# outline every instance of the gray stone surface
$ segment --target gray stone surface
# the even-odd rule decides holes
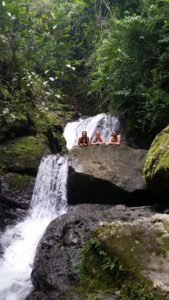
[[[32,281],[35,288],[36,292],[44,291],[48,294],[52,290],[59,293],[68,292],[77,282],[79,277],[77,268],[79,264],[81,254],[80,249],[83,244],[90,238],[94,229],[99,226],[99,223],[103,221],[109,221],[118,220],[131,221],[143,216],[150,216],[154,213],[149,207],[135,208],[128,208],[123,205],[119,205],[112,207],[101,205],[81,205],[70,207],[68,213],[58,218],[51,222],[46,231],[38,246],[33,266],[32,277]],[[31,300],[39,299],[32,296]]]
[[[79,147],[75,148],[71,151],[70,157],[76,159],[82,167],[82,172],[86,174],[91,175],[97,178],[108,181],[112,183],[125,191],[132,192],[136,190],[144,189],[145,187],[142,177],[142,169],[143,165],[147,152],[146,150],[138,149],[134,149],[129,147],[125,145],[101,145],[97,146],[93,145],[88,147],[80,148]]]
[[[82,148],[76,147],[69,154],[71,167],[69,168],[68,185],[68,201],[70,204],[87,203],[103,203],[113,204],[122,203],[134,205],[139,204],[146,205],[146,195],[149,203],[155,201],[152,194],[150,195],[145,186],[142,176],[142,169],[147,151],[139,149],[133,149],[125,145],[101,145],[97,146],[91,146]]]

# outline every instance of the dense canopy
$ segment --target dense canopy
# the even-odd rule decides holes
[[[5,0],[0,2],[0,115],[3,120],[2,127],[17,117],[16,111],[30,111],[30,106],[42,110],[54,111],[60,109],[74,109],[83,113],[91,115],[97,112],[109,112],[115,115],[119,115],[124,125],[124,130],[128,137],[138,143],[148,145],[156,134],[169,123],[168,111],[169,107],[169,0],[73,0],[69,1],[59,0]]]

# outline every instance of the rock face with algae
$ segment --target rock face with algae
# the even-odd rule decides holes
[[[143,171],[144,176],[146,184],[147,184],[148,188],[152,190],[158,194],[164,199],[169,200],[169,124],[165,129],[158,134],[152,144],[146,158]]]
[[[49,154],[50,152],[47,139],[45,135],[37,135],[35,136],[31,136],[19,138],[13,140],[0,146],[0,150],[1,162],[4,166],[7,171],[36,175],[40,161],[43,155],[45,154]]]
[[[95,238],[99,240],[102,249],[110,259],[118,261],[116,265],[117,271],[120,275],[120,269],[126,272],[128,278],[124,279],[123,285],[126,289],[131,288],[131,281],[134,290],[134,284],[142,283],[147,294],[149,291],[153,297],[157,297],[151,299],[169,299],[169,284],[168,280],[169,272],[169,216],[158,214],[151,217],[138,219],[133,222],[123,222],[121,221],[104,224],[95,231]]]

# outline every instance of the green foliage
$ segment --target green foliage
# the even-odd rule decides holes
[[[121,272],[125,272],[127,271],[120,262],[118,257],[115,257],[113,258],[107,255],[107,254],[104,250],[99,240],[95,237],[94,237],[87,242],[85,244],[82,248],[81,251],[85,256],[93,251],[98,255],[99,255],[101,262],[101,266],[102,270],[118,270]]]
[[[94,249],[100,253],[101,251],[101,244],[99,240],[97,238],[93,237],[93,238],[86,242],[81,249],[81,252],[85,254],[87,254],[93,249]]]
[[[6,169],[8,171],[31,174],[35,175],[37,172],[40,161],[42,156],[46,154],[50,154],[50,150],[48,145],[48,141],[47,137],[41,134],[42,135],[24,137],[16,139],[15,139],[9,143],[4,144],[0,146],[0,149],[1,163]]]
[[[16,193],[20,193],[24,191],[28,188],[30,181],[30,176],[26,175],[17,174],[14,174],[10,175],[8,180],[10,188],[14,190],[15,190]]]
[[[0,117],[7,117],[6,109],[10,108],[11,103],[22,104],[29,110],[28,106],[31,105],[41,110],[57,111],[60,105],[67,105],[71,111],[72,106],[86,114],[91,114],[105,110],[114,114],[121,114],[125,122],[125,130],[128,135],[137,136],[141,139],[149,135],[151,141],[155,133],[161,129],[168,123],[169,93],[169,71],[168,67],[169,57],[169,28],[168,13],[169,5],[168,0],[93,0],[73,0],[69,1],[55,0],[44,1],[36,0],[23,0],[19,1],[13,0],[0,0],[0,49],[1,53],[0,62]]]
[[[99,256],[101,269],[103,270],[107,270],[111,271],[113,270],[126,273],[127,271],[127,270],[120,262],[119,258],[117,257],[112,257],[108,255],[107,254],[104,250],[103,245],[102,247],[101,243],[98,238],[94,237],[85,243],[81,250],[81,251],[84,256],[89,254],[93,252],[97,255]],[[83,262],[82,260],[82,264],[83,266]],[[83,256],[82,257],[83,259]]]
[[[150,148],[145,161],[143,171],[144,179],[148,187],[161,196],[162,198],[167,199],[168,195],[168,191],[169,165],[169,126],[166,127],[166,128],[157,135]]]
[[[93,20],[93,6],[92,2],[78,1],[41,1],[23,0],[21,1],[11,0],[0,1],[0,49],[1,53],[0,64],[0,93],[1,101],[6,103],[15,101],[20,102],[25,102],[25,107],[29,101],[40,104],[45,102],[52,103],[53,107],[59,103],[66,103],[70,104],[72,95],[79,92],[75,91],[79,84],[78,69],[91,49],[94,40],[93,36],[96,29]],[[83,74],[83,65],[80,70]],[[0,115],[3,109],[0,106]],[[70,98],[66,97],[67,92]],[[91,7],[91,12],[88,8]]]
[[[120,300],[158,300],[160,299],[160,295],[152,291],[149,291],[149,293],[146,289],[145,282],[143,281],[139,281],[141,282],[135,282],[134,284],[131,282],[128,283],[128,285],[123,287],[121,291],[121,293]]]
[[[97,298],[97,294],[102,291],[107,295],[111,295],[115,291],[119,291],[119,300],[157,300],[161,299],[161,295],[156,291],[153,290],[150,282],[146,281],[141,274],[134,274],[132,270],[128,267],[122,261],[120,257],[111,255],[106,252],[104,246],[96,236],[92,238],[84,244],[81,250],[82,255],[79,269],[80,277],[80,281],[77,288],[77,292],[80,293],[81,299],[86,299],[87,292],[93,295]],[[95,299],[94,297],[90,299]]]
[[[91,56],[89,62],[89,66],[92,66],[91,82],[90,93],[100,90],[104,98],[106,99],[107,109],[114,114],[122,114],[126,122],[126,131],[131,135],[139,135],[142,137],[148,134],[154,134],[166,125],[169,120],[168,114],[169,104],[169,89],[168,91],[169,81],[168,55],[169,47],[169,30],[168,14],[169,4],[167,0],[161,1],[143,1],[142,5],[138,3],[137,9],[133,15],[132,8],[123,16],[116,14],[111,16],[107,22],[107,25],[102,34],[101,39],[96,46],[95,50]]]

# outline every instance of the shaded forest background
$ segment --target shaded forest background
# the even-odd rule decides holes
[[[169,0],[74,0],[70,1],[58,0],[5,0],[0,2],[0,141],[6,139],[8,132],[7,128],[11,128],[16,121],[26,117],[29,121],[33,112],[38,119],[44,111],[55,113],[61,116],[73,111],[88,115],[93,115],[100,112],[107,112],[120,117],[127,137],[130,141],[144,147],[148,147],[155,135],[169,123]]]

